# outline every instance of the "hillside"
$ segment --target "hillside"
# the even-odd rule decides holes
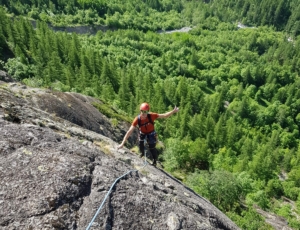
[[[102,210],[92,225],[91,229],[189,229],[239,229],[236,225],[213,205],[205,199],[196,194],[177,180],[162,170],[149,165],[144,166],[144,161],[128,149],[117,152],[116,147],[119,140],[118,131],[123,134],[128,124],[123,124],[113,128],[108,119],[100,113],[95,111],[91,104],[92,98],[78,94],[60,93],[48,90],[30,88],[18,83],[7,83],[1,82],[0,89],[0,140],[1,151],[0,160],[0,201],[1,205],[0,216],[0,229],[86,229],[115,179],[129,171],[134,170],[118,182],[112,191]],[[93,125],[85,129],[86,124],[92,124],[95,119],[101,124],[102,129],[92,131]],[[70,107],[75,108],[78,113],[63,119],[63,115],[69,114]],[[80,109],[85,109],[85,114],[80,114]],[[75,124],[81,122],[81,126]]]
[[[202,1],[180,0],[123,0],[122,2],[114,0],[103,0],[99,1],[89,0],[75,0],[71,1],[65,0],[41,0],[37,1],[31,0],[27,1],[21,0],[1,0],[0,2],[10,15],[21,15],[36,20],[44,21],[53,25],[60,26],[84,24],[93,26],[98,25],[106,25],[112,28],[116,28],[141,30],[145,32],[152,31],[177,29],[182,27],[191,25],[196,26],[200,24],[205,20],[209,18],[216,18],[223,22],[233,22],[242,21],[244,24],[258,26],[271,26],[280,31],[285,31],[292,36],[297,36],[300,32],[300,20],[299,15],[300,9],[299,0],[265,0],[261,1],[255,0],[208,0]]]
[[[244,0],[191,1],[187,0],[103,0],[99,1],[89,0],[60,1],[52,0],[0,0],[0,71],[5,71],[15,80],[21,83],[8,86],[18,100],[51,115],[56,119],[63,119],[110,138],[119,143],[142,102],[149,102],[152,112],[164,113],[177,105],[181,112],[167,119],[158,119],[155,123],[156,130],[165,147],[160,157],[164,169],[198,194],[211,202],[242,229],[258,230],[280,229],[288,224],[289,228],[300,229],[300,74],[299,0]],[[4,106],[9,111],[7,120],[20,123],[20,108],[10,104]],[[65,128],[34,115],[36,125],[42,126],[46,124],[52,129]],[[136,143],[136,133],[129,141],[127,147],[131,148]],[[68,133],[81,136],[85,133],[72,128]],[[168,33],[175,30],[191,27],[190,31]],[[19,84],[26,88],[19,91]],[[272,219],[278,220],[280,224],[273,223]]]

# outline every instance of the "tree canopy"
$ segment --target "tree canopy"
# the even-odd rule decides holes
[[[300,155],[299,129],[300,125],[300,66],[299,13],[297,0],[257,1],[252,0],[240,1],[186,1],[162,0],[108,1],[79,0],[69,1],[36,1],[2,1],[0,11],[0,68],[6,70],[14,78],[34,87],[48,87],[54,90],[77,92],[99,98],[129,120],[136,116],[140,102],[146,101],[151,104],[151,111],[162,113],[171,109],[176,105],[180,107],[180,113],[165,120],[156,120],[156,127],[159,138],[167,146],[161,158],[166,169],[200,194],[206,197],[227,214],[241,227],[269,229],[262,219],[258,218],[253,209],[253,204],[285,217],[294,229],[300,228],[299,216],[300,190],[299,177]],[[75,24],[106,25],[106,31],[99,30],[95,35],[61,32],[51,29],[53,25],[63,25],[74,26]],[[297,208],[296,212],[285,212],[282,195],[295,202]],[[193,27],[188,33],[161,33],[156,30],[177,29],[184,26]],[[241,28],[239,22],[248,25]],[[37,21],[33,23],[28,17]]]

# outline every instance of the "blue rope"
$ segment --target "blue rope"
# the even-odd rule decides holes
[[[120,179],[124,177],[128,174],[132,172],[136,172],[140,170],[131,170],[129,171],[120,177],[116,179],[110,188],[101,204],[91,221],[86,229],[87,230],[89,230],[94,221],[102,208],[111,191],[114,186]],[[145,161],[143,167],[141,168],[143,168],[148,164],[146,160],[146,150],[144,153],[145,157]]]

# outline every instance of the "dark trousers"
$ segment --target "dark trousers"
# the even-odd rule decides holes
[[[151,153],[154,161],[156,162],[156,161],[158,157],[157,151],[155,147],[156,145],[157,139],[157,135],[155,131],[149,134],[144,134],[140,132],[139,139],[139,148],[142,156],[143,154],[144,156],[145,148],[145,141],[146,139],[149,149],[149,150]]]

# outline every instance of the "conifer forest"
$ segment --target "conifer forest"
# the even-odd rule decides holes
[[[242,229],[273,229],[257,212],[255,207],[285,218],[292,229],[300,229],[300,53],[300,0],[91,0],[0,0],[0,69],[7,72],[15,79],[31,87],[46,88],[65,92],[72,91],[98,98],[105,103],[97,108],[117,122],[121,119],[131,122],[138,113],[140,102],[149,102],[152,112],[163,113],[173,109],[176,104],[181,111],[167,119],[156,120],[155,124],[159,139],[164,144],[160,146],[162,153],[159,157],[166,171],[170,173],[196,192],[210,201],[230,218]],[[75,28],[80,26],[90,28],[93,33],[66,32],[54,28]],[[173,31],[189,27],[187,32]]]

